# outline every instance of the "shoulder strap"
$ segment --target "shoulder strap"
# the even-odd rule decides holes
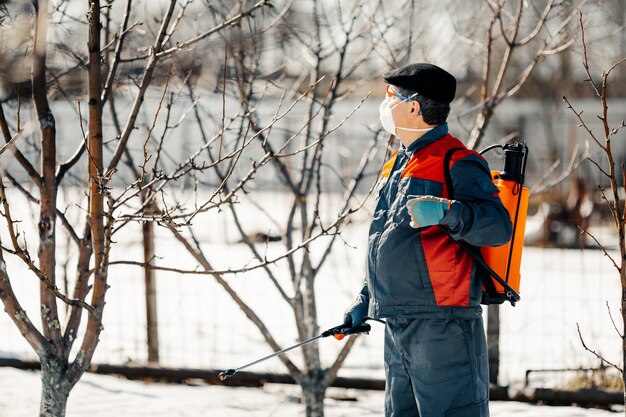
[[[450,163],[454,152],[464,149],[460,147],[456,147],[454,148],[450,148],[446,153],[444,157],[444,175],[448,196],[450,200],[454,199],[454,189],[452,180],[451,176]]]
[[[449,230],[442,226],[440,227],[447,233],[451,240],[457,243],[467,253],[474,259],[477,270],[477,274],[480,278],[485,288],[487,295],[485,304],[489,304],[493,302],[498,302],[498,294],[492,279],[492,276],[508,290],[507,299],[509,294],[514,294],[518,298],[508,299],[513,303],[519,300],[519,296],[497,273],[487,266],[482,257],[479,248],[462,241],[456,241],[452,236]],[[448,150],[444,157],[444,176],[449,200],[454,199],[454,188],[451,176],[450,163],[454,152],[465,148],[455,147]]]

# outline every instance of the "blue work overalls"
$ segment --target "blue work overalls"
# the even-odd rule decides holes
[[[441,223],[448,229],[455,240],[463,240],[474,246],[494,246],[506,243],[512,234],[509,215],[498,197],[498,189],[493,185],[486,161],[477,153],[468,149],[457,139],[448,134],[446,122],[422,136],[407,148],[401,147],[385,165],[377,189],[378,200],[369,233],[367,277],[362,292],[369,300],[369,316],[386,319],[385,348],[386,393],[385,416],[456,417],[488,417],[488,367],[486,343],[480,305],[482,286],[472,259],[438,225],[417,229],[410,228],[410,216],[406,207],[409,196],[428,195],[446,198],[448,194],[444,173],[444,157],[450,148],[460,148],[452,154],[449,167],[454,193],[454,201]]]

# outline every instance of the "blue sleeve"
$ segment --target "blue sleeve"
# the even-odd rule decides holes
[[[454,240],[463,240],[477,247],[503,245],[510,240],[512,232],[510,216],[497,195],[499,191],[492,181],[488,165],[485,160],[476,155],[470,155],[455,162],[450,171],[454,192],[454,199],[449,210],[440,223],[448,227]]]

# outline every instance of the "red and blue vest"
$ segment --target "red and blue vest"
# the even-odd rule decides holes
[[[487,162],[477,153],[466,148],[459,140],[449,134],[445,123],[431,130],[407,147],[401,147],[384,166],[376,190],[377,203],[369,233],[367,276],[364,290],[368,293],[370,301],[369,315],[376,318],[391,317],[479,317],[482,285],[471,257],[454,240],[464,240],[474,246],[496,246],[507,242],[511,234],[510,219],[498,196],[498,190],[492,183]],[[452,237],[438,226],[415,229],[410,226],[410,215],[406,206],[408,199],[414,196],[425,195],[448,198],[444,167],[445,154],[452,148],[457,148],[449,162],[449,171],[455,194],[453,203],[441,223],[450,231]]]

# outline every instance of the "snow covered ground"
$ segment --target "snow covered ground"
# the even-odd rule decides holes
[[[577,330],[577,323],[587,345],[616,363],[620,362],[620,343],[607,310],[607,302],[615,318],[619,316],[619,280],[609,260],[598,250],[576,250],[525,248],[522,269],[522,301],[514,308],[507,305],[501,308],[500,384],[521,384],[527,369],[547,369],[596,367],[599,361],[582,347]],[[165,366],[195,367],[209,369],[235,368],[272,352],[257,331],[224,291],[210,276],[183,276],[159,271],[157,281],[161,363]],[[104,417],[109,416],[293,416],[302,414],[302,405],[289,400],[299,395],[298,387],[277,385],[261,389],[228,388],[207,386],[147,385],[104,376],[86,375],[69,398],[68,416]],[[111,270],[102,338],[94,358],[94,363],[145,363],[146,355],[143,275],[139,267],[115,266]],[[368,223],[362,219],[346,230],[345,241],[336,246],[316,282],[320,328],[335,326],[362,283]],[[293,315],[262,272],[258,271],[228,277],[230,283],[265,322],[283,348],[296,342]],[[250,262],[251,257],[246,247],[239,243],[231,220],[216,216],[197,221],[200,242],[216,268],[226,268]],[[39,376],[35,373],[0,368],[0,417],[36,416],[39,399]],[[370,336],[360,338],[339,375],[383,378],[382,326],[374,324]],[[380,392],[331,390],[327,402],[328,416],[381,415],[383,396]],[[493,403],[493,416],[586,416],[609,415],[604,411],[532,406],[518,403]],[[38,322],[38,281],[12,256],[7,261],[15,289],[26,311]],[[34,358],[32,351],[7,316],[0,313],[0,355]],[[163,229],[158,228],[157,249],[160,264],[192,269],[197,265]],[[115,237],[119,244],[112,251],[112,259],[139,260],[142,253],[137,231],[132,228]],[[531,374],[530,385],[536,387],[557,387],[570,381],[577,373],[556,371]],[[343,344],[333,339],[320,342],[323,366],[330,365]],[[244,216],[246,230],[274,233],[269,227],[259,227],[259,216]],[[271,360],[254,367],[254,371],[285,372],[279,360]],[[259,244],[259,249],[270,258],[283,252],[281,243]],[[72,271],[76,254],[59,247],[59,269],[66,255],[70,260],[68,271]],[[289,277],[277,269],[277,279],[289,289]],[[271,205],[277,198],[274,194],[261,198],[261,203]],[[357,402],[336,401],[332,396],[357,397]],[[36,236],[36,229],[29,229],[25,221],[23,231],[28,236]],[[297,365],[301,358],[295,350],[288,355]],[[29,219],[29,207],[16,211]],[[611,235],[601,231],[595,235],[608,240]],[[78,213],[76,206],[71,206],[67,216]],[[328,202],[328,211],[337,206],[337,202]]]
[[[615,319],[619,316],[620,296],[619,279],[610,262],[600,250],[583,250],[547,249],[526,247],[522,264],[522,301],[514,308],[508,305],[501,307],[500,372],[501,384],[520,383],[528,369],[554,369],[598,366],[598,360],[582,347],[577,330],[577,323],[588,346],[604,355],[614,363],[620,362],[620,343],[607,310],[607,301]],[[235,367],[272,352],[260,334],[212,277],[181,275],[158,271],[157,280],[160,356],[163,366],[223,369]],[[116,266],[111,268],[102,338],[94,358],[95,363],[141,363],[146,361],[145,316],[143,276],[140,267]],[[319,326],[323,329],[338,325],[344,310],[352,301],[362,282],[367,239],[367,222],[362,219],[349,227],[344,237],[348,244],[338,243],[316,281]],[[229,283],[265,322],[280,344],[285,347],[297,342],[293,314],[261,269],[245,274],[228,276]],[[199,239],[216,269],[248,264],[252,257],[245,245],[239,243],[231,220],[223,215],[197,221]],[[347,361],[340,375],[382,378],[382,326],[374,323],[372,334],[360,339]],[[15,291],[34,322],[38,324],[38,282],[15,257],[8,257],[7,261]],[[197,265],[162,228],[157,228],[157,262],[163,265],[192,269]],[[34,359],[33,352],[7,316],[0,313],[0,353]],[[119,243],[112,251],[112,259],[140,260],[143,253],[135,230],[131,228],[116,238]],[[571,379],[572,373],[531,373],[533,386],[553,386]],[[334,340],[325,340],[320,343],[324,366],[330,365],[343,344]],[[271,258],[282,253],[282,243],[259,244],[258,249]],[[285,372],[279,360],[258,364],[253,371]],[[244,216],[246,230],[274,233],[270,228],[260,228],[257,216]],[[275,274],[286,289],[291,285],[284,268],[275,268]],[[70,280],[75,253],[65,254],[62,246],[58,253],[60,265],[64,256],[69,256]],[[262,204],[271,204],[277,195],[271,194],[259,199]],[[24,222],[25,236],[36,236],[36,230],[28,230]],[[611,238],[606,231],[594,232],[597,237]],[[301,359],[295,350],[289,357],[296,363]],[[330,202],[328,211],[337,206],[337,202]]]
[[[287,385],[268,385],[263,388],[234,388],[202,385],[194,386],[159,384],[149,384],[125,380],[109,376],[86,374],[71,393],[66,417],[199,417],[203,416],[220,417],[291,417],[304,415],[302,405],[298,403],[299,387]],[[32,417],[37,415],[39,404],[39,373],[0,367],[0,417]],[[325,404],[326,415],[330,417],[381,416],[383,407],[383,392],[337,389],[330,389]],[[608,411],[570,407],[558,407],[540,406],[511,402],[492,402],[490,406],[492,417],[592,417],[613,416],[617,414]]]

